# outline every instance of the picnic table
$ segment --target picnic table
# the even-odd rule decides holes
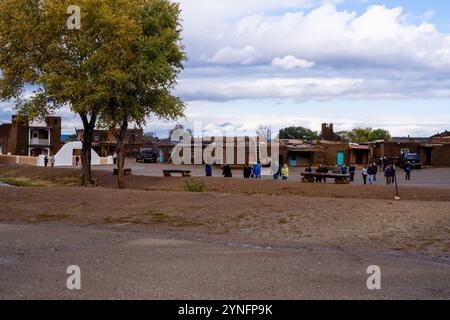
[[[167,177],[171,177],[173,173],[174,174],[181,174],[183,178],[184,177],[191,177],[191,171],[189,170],[163,170],[164,176]]]
[[[124,170],[124,174],[125,176],[132,175],[132,169],[130,168],[125,168]],[[116,168],[114,168],[113,173],[114,175],[118,175],[118,169]]]
[[[350,174],[343,174],[323,173],[316,173],[305,172],[301,173],[302,178],[302,182],[313,183],[314,183],[317,177],[335,179],[335,184],[350,184]]]

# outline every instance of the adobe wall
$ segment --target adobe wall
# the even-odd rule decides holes
[[[432,160],[431,164],[434,166],[450,166],[450,144],[444,144],[444,145],[440,147],[436,146],[432,148]]]
[[[344,163],[348,165],[350,162],[350,148],[347,144],[343,144],[339,143],[337,144],[322,144],[325,148],[324,156],[325,158],[323,163],[329,166],[333,166],[337,164],[337,156],[338,152],[343,152],[344,154]]]
[[[0,163],[11,164],[15,164],[28,165],[37,166],[37,162],[39,160],[35,157],[22,156],[10,155],[12,156],[4,155],[0,155]]]

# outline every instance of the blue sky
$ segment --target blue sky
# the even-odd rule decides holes
[[[203,129],[207,134],[253,134],[259,124],[269,125],[275,130],[290,125],[300,125],[319,130],[321,122],[333,122],[338,130],[346,130],[358,126],[382,127],[389,129],[394,136],[426,136],[450,128],[450,14],[450,2],[433,0],[429,1],[299,0],[176,0],[181,3],[183,23],[183,40],[189,59],[181,76],[175,93],[183,98],[187,105],[186,118],[178,121],[193,129],[195,122],[201,121]],[[75,127],[81,127],[79,120],[67,110],[62,110],[64,133],[72,133]],[[176,123],[151,119],[147,131],[155,131],[162,137]],[[9,120],[12,111],[11,103],[0,103],[0,121]]]

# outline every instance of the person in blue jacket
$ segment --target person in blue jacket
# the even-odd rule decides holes
[[[205,169],[206,177],[211,177],[212,175],[212,165],[210,164],[206,164]]]
[[[257,162],[255,161],[253,168],[253,178],[256,179],[261,179],[261,167],[259,161]]]

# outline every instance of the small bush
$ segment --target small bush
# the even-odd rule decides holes
[[[204,192],[206,191],[206,187],[205,183],[201,180],[196,180],[190,179],[185,181],[184,190],[187,192],[196,192],[194,193]]]
[[[2,182],[9,185],[19,187],[42,187],[52,185],[49,182],[36,179],[24,178],[0,177],[0,182]]]
[[[151,222],[156,223],[165,223],[169,222],[170,218],[170,216],[163,212],[158,210],[150,210],[146,213],[149,214],[151,217]]]

